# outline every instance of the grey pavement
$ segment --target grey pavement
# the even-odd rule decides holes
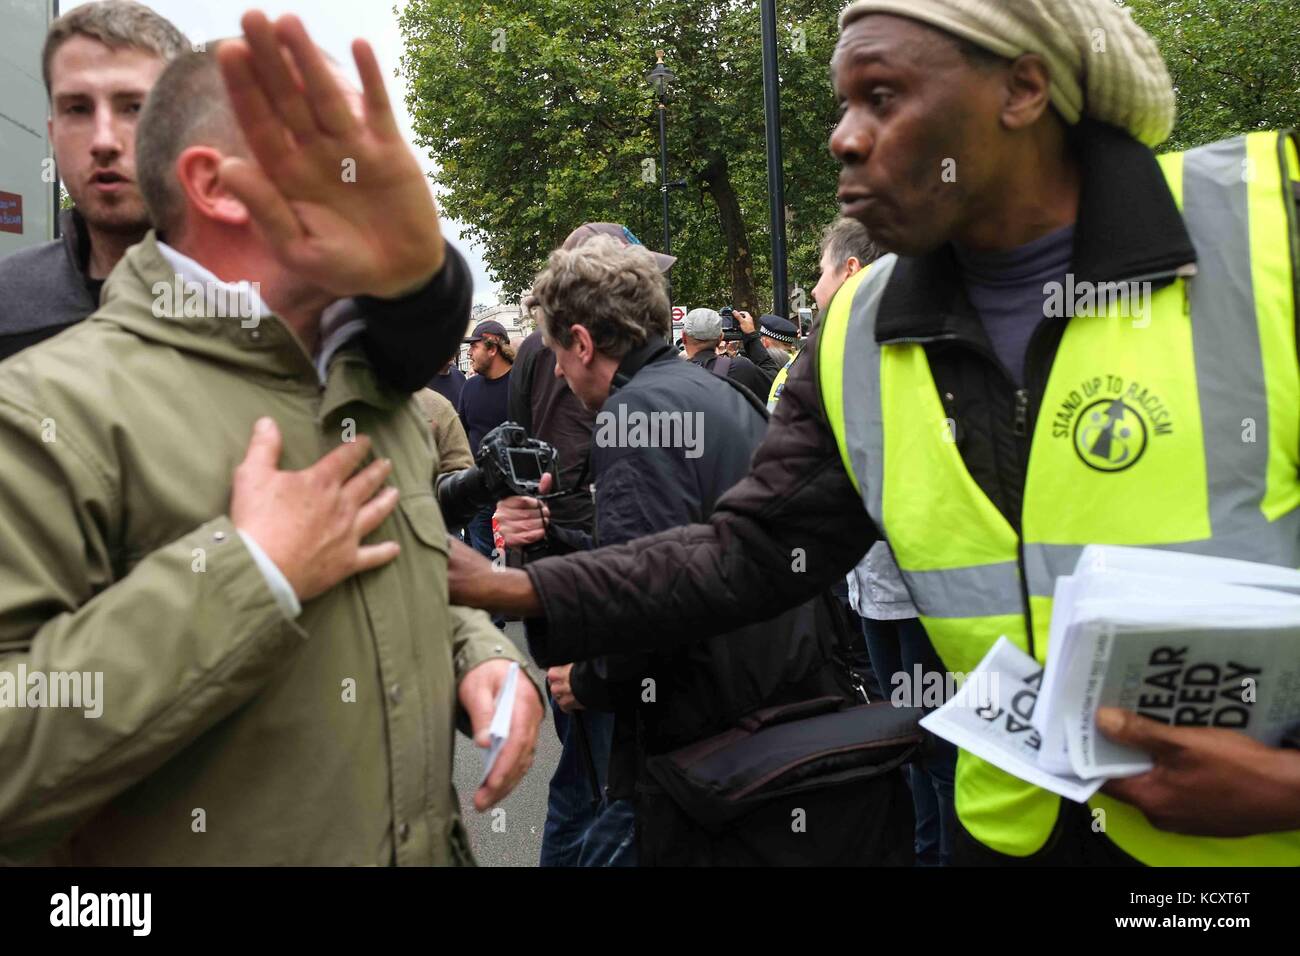
[[[485,866],[537,866],[547,803],[548,783],[560,756],[560,747],[552,717],[548,709],[538,734],[538,743],[532,768],[516,788],[498,807],[505,814],[480,813],[473,808],[472,798],[482,774],[482,752],[469,739],[458,733],[454,761],[454,782],[460,798],[462,814],[478,864]],[[521,622],[508,622],[506,635],[526,654],[527,649]],[[540,685],[544,686],[544,673],[531,664],[529,670]]]

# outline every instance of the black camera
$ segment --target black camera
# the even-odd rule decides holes
[[[722,340],[728,342],[743,340],[744,335],[734,314],[734,308],[729,305],[718,311],[721,317],[723,333]]]
[[[554,483],[558,484],[558,451],[548,443],[529,437],[523,427],[513,422],[505,422],[484,435],[472,467],[445,476],[437,482],[437,498],[448,527],[462,527],[480,510],[504,498],[517,495],[545,498],[554,497],[557,491],[542,496],[540,489],[542,477],[548,473],[552,474]]]

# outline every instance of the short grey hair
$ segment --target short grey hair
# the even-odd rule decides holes
[[[114,50],[132,48],[152,53],[165,61],[170,61],[190,47],[190,41],[172,23],[148,7],[130,0],[103,0],[75,8],[52,22],[47,32],[42,54],[43,77],[48,96],[52,96],[51,63],[58,49],[66,42],[76,36],[90,37]]]
[[[222,40],[201,51],[187,51],[171,61],[153,87],[138,125],[136,139],[136,163],[139,186],[152,220],[159,233],[179,232],[183,225],[186,205],[185,197],[175,174],[175,162],[186,148],[198,144],[212,146],[229,155],[247,156],[243,137],[234,115],[215,54]]]
[[[573,250],[554,250],[542,272],[537,277],[524,306],[537,318],[546,339],[565,349],[572,344],[571,326],[580,325],[588,329],[598,352],[618,359],[653,339],[666,340],[671,330],[671,311],[664,277],[652,255],[641,245],[624,246],[611,237],[597,237]]]
[[[879,256],[865,227],[858,221],[850,218],[840,217],[828,226],[823,235],[820,249],[822,258],[826,258],[828,254],[831,262],[836,268],[845,266],[850,258],[857,258],[861,265],[865,265],[875,260]]]

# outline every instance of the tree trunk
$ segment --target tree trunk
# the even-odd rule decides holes
[[[732,280],[732,305],[756,316],[760,313],[754,287],[753,265],[746,232],[737,197],[731,184],[725,155],[715,153],[701,176],[718,208],[721,228],[726,244]]]

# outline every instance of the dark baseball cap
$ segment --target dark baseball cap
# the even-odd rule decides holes
[[[614,223],[597,222],[585,224],[572,231],[560,247],[565,250],[575,249],[597,236],[608,236],[617,240],[625,247],[634,245],[642,246],[642,242],[625,226]],[[666,272],[677,262],[675,257],[647,250],[651,252],[661,271]]]
[[[509,341],[508,332],[502,324],[494,320],[485,320],[475,326],[470,336],[466,337],[463,341],[469,343],[480,341],[487,335],[492,335],[504,341]]]

